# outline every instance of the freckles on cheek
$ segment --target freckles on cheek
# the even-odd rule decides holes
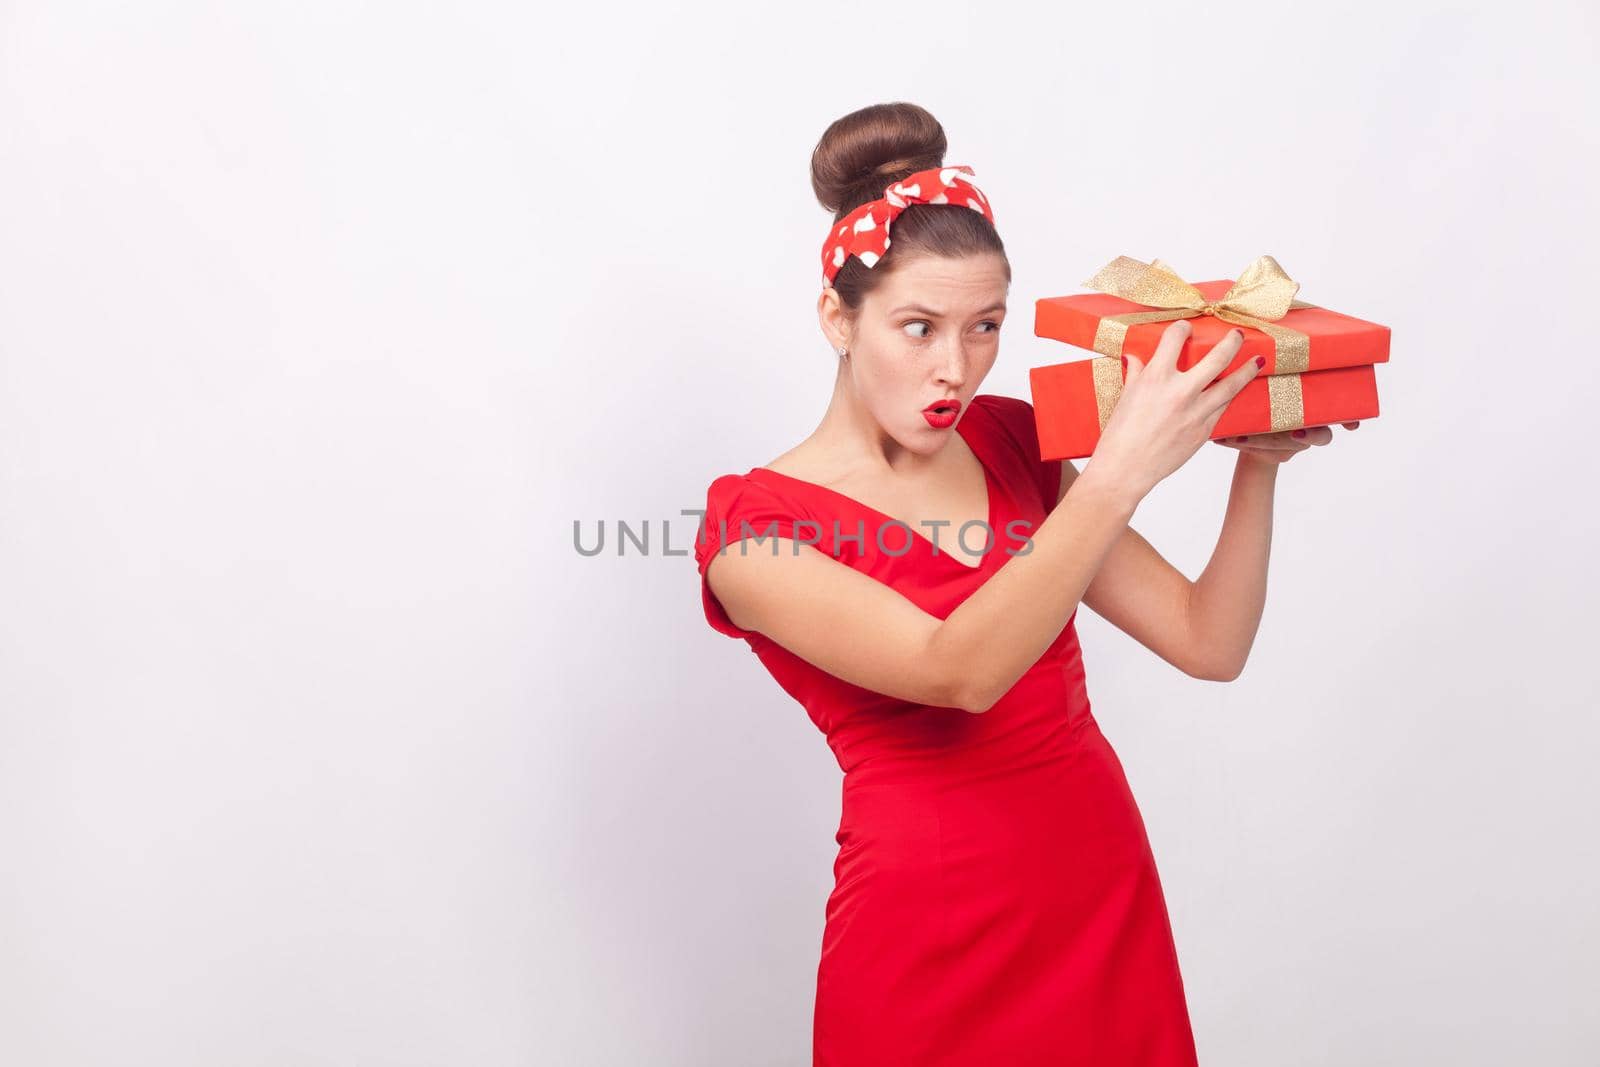
[[[857,380],[859,389],[869,400],[870,405],[888,426],[900,421],[912,422],[910,417],[920,417],[916,400],[922,391],[918,379],[908,372],[907,368],[880,365],[859,368],[863,372]]]
[[[884,374],[877,382],[881,397],[901,406],[919,393],[919,379],[902,368]]]
[[[895,365],[895,361],[891,359],[878,359],[864,364],[860,367],[865,381],[876,391],[881,393],[895,390],[900,387],[904,380],[904,370]]]

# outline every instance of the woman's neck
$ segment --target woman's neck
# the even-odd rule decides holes
[[[809,451],[815,462],[837,473],[837,477],[874,475],[915,480],[932,475],[948,459],[943,448],[931,455],[920,455],[905,448],[886,432],[862,403],[852,381],[848,363],[841,359],[827,410],[810,436],[795,449]]]

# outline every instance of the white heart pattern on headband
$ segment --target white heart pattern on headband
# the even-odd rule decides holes
[[[993,224],[994,218],[986,197],[972,182],[973,168],[960,165],[926,169],[889,185],[881,197],[857,207],[840,220],[822,248],[823,286],[828,288],[850,255],[856,255],[869,269],[879,262],[890,245],[889,233],[892,223],[905,208],[917,203],[964,205],[984,215]]]

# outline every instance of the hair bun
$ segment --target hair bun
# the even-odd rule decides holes
[[[837,119],[826,129],[812,153],[811,184],[819,203],[838,218],[882,194],[884,186],[918,171],[943,165],[948,142],[941,124],[925,109],[915,104],[898,102],[868,106]]]

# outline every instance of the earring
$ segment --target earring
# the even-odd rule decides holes
[[[847,357],[847,347],[840,346],[836,350],[839,356],[843,357]]]

